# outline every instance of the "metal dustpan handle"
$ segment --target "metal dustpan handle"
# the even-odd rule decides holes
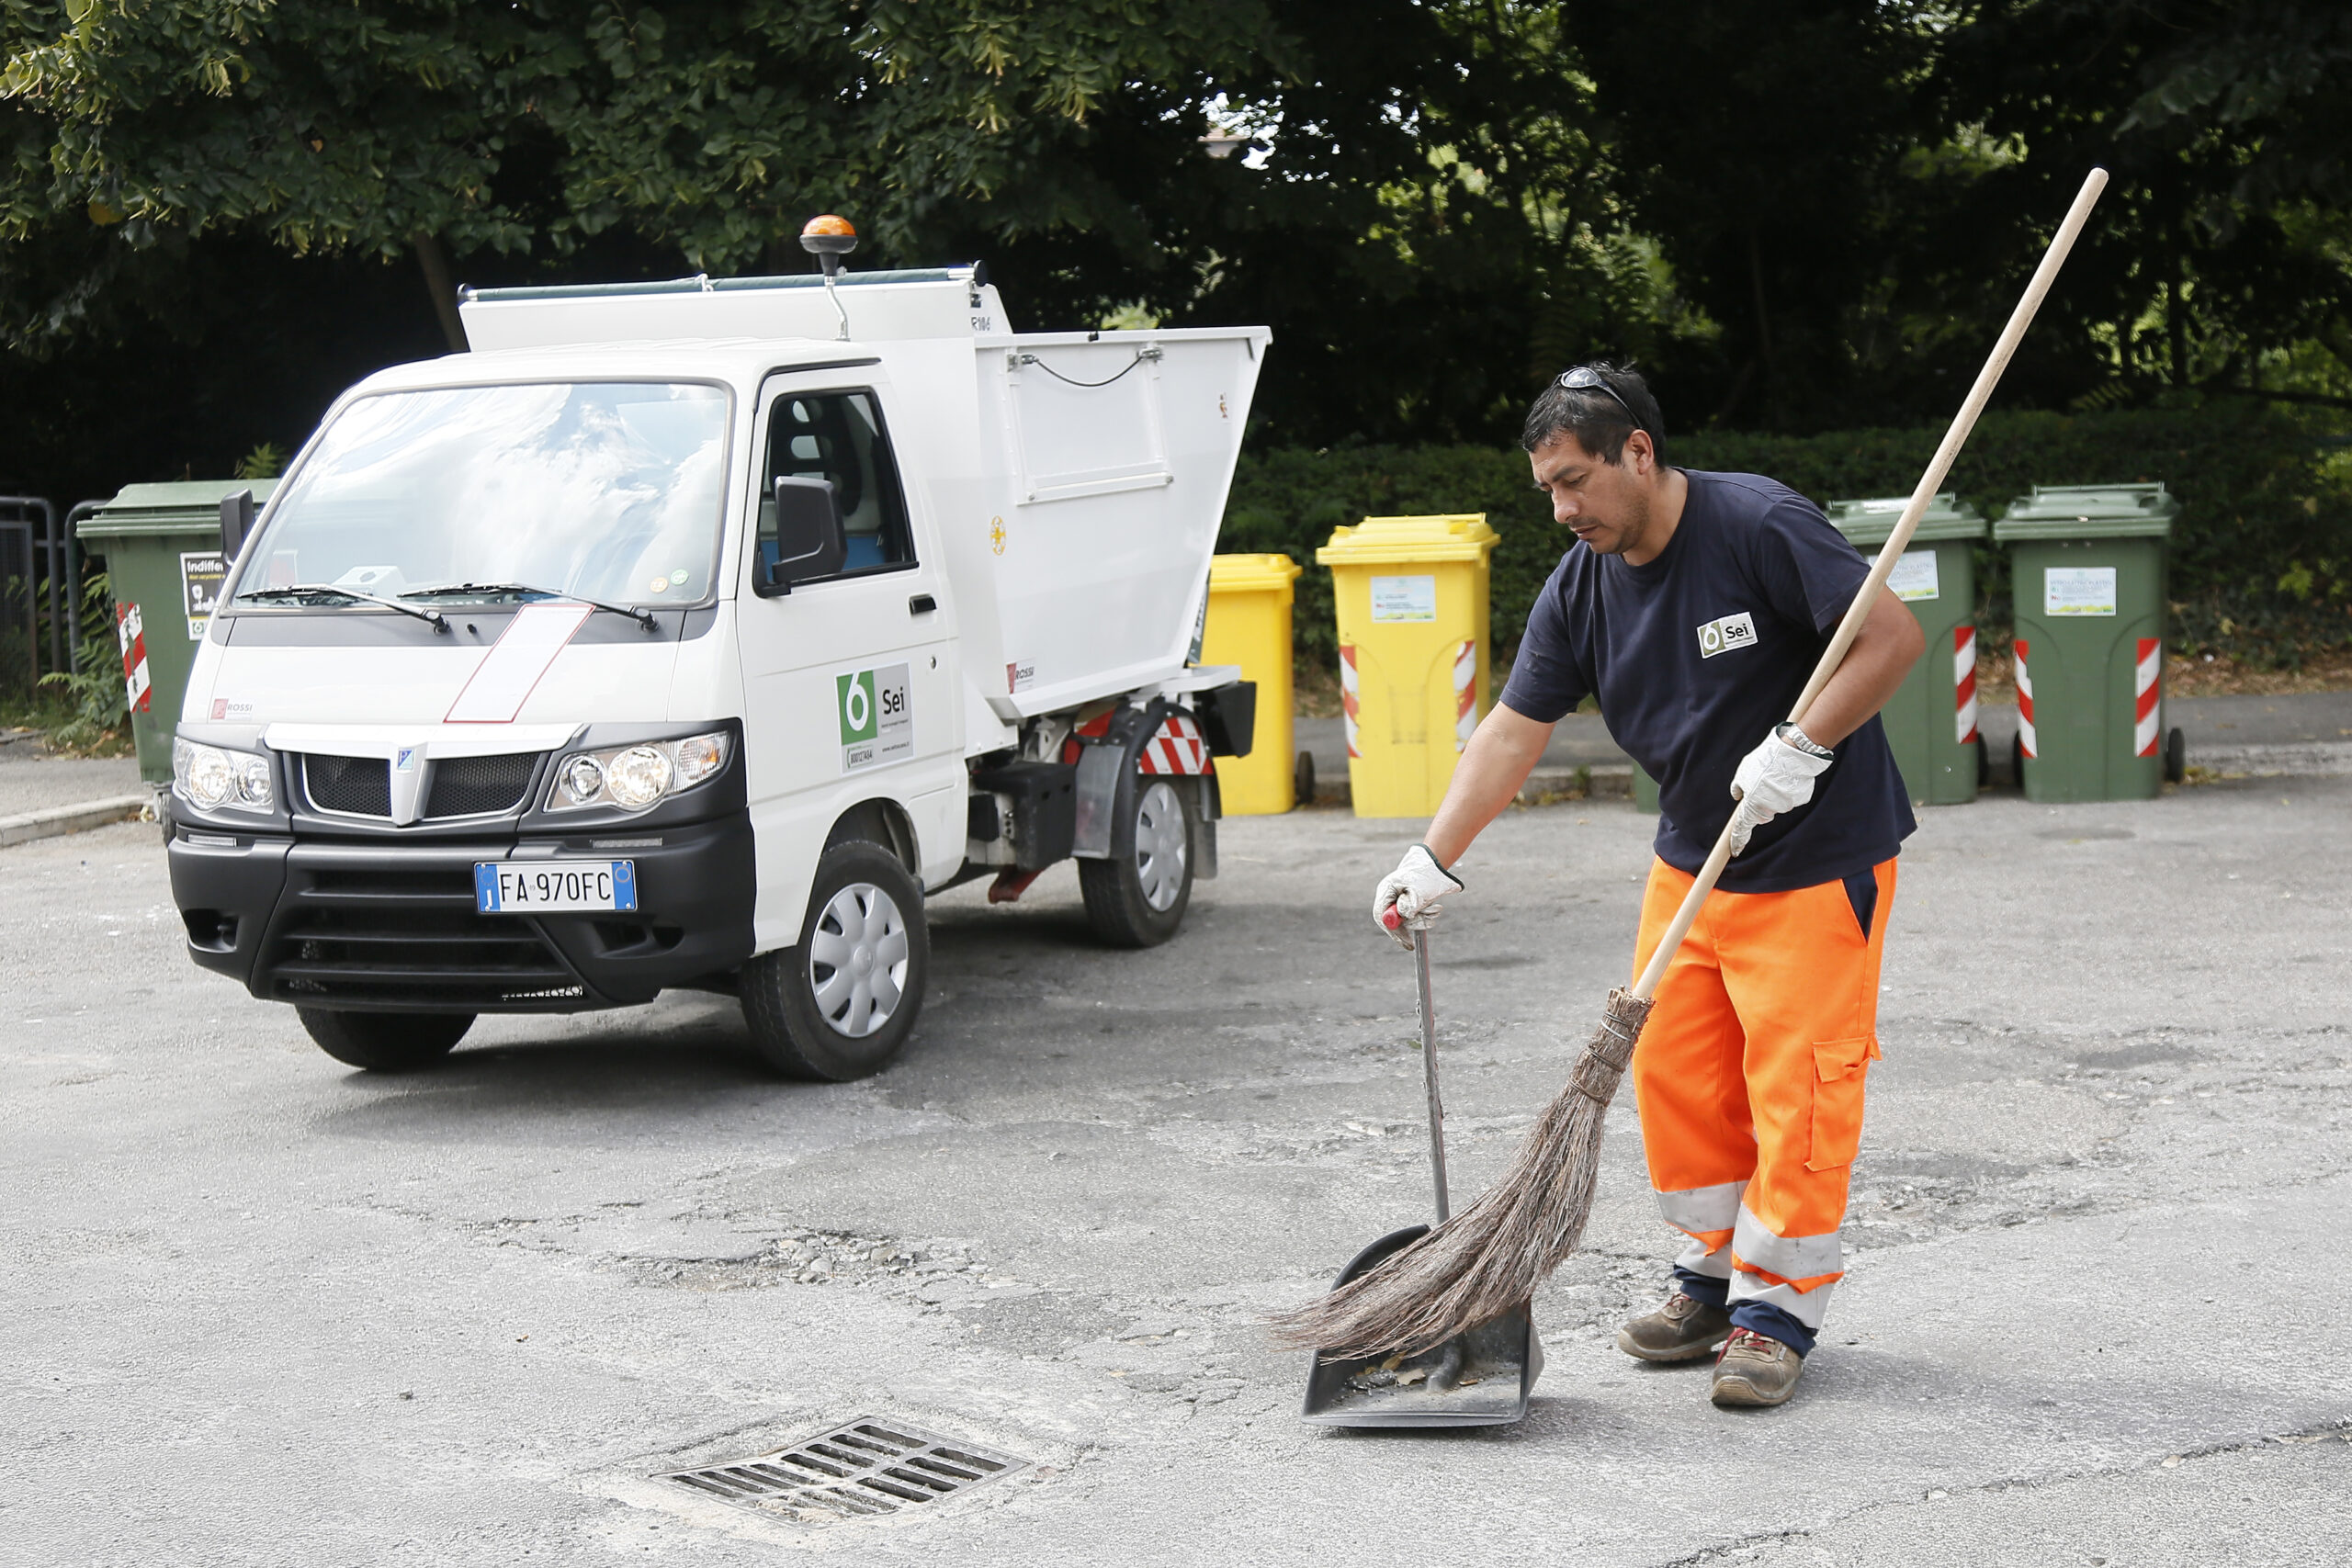
[[[1412,931],[1419,1010],[1420,1032],[1428,1103],[1429,1130],[1437,1224],[1443,1224],[1451,1215],[1443,1127],[1443,1114],[1436,1055],[1436,1041],[1427,927],[1415,926]]]

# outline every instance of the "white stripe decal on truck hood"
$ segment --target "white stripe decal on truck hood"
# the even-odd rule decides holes
[[[546,671],[594,610],[585,604],[558,603],[528,604],[516,614],[450,707],[444,722],[454,724],[510,724]]]

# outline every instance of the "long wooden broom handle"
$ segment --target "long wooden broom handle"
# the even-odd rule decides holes
[[[1886,540],[1789,716],[1798,724],[1838,670],[1946,477],[2109,181],[2105,169],[2094,168],[2086,178],[1913,495]],[[1732,854],[1732,824],[1728,821],[1633,988],[1635,998],[1649,999]]]

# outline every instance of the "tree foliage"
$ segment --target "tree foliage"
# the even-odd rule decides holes
[[[1966,186],[1939,219],[1957,276],[2020,276],[2043,227],[2024,215],[2058,212],[2075,171],[2100,162],[2116,176],[2089,242],[2072,264],[2064,305],[2072,330],[2038,355],[2047,395],[2143,400],[2159,390],[2252,386],[2264,366],[2302,342],[2343,339],[2352,303],[2352,251],[2343,220],[2352,191],[2352,13],[2336,5],[2243,0],[1984,0],[1941,50],[1938,73],[1947,118],[1971,124],[2006,153]]]
[[[62,6],[15,6],[2,92],[50,128],[45,156],[18,159],[6,221],[20,236],[51,214],[80,209],[137,245],[159,230],[254,226],[296,252],[357,247],[397,254],[418,233],[438,234],[457,253],[554,251],[626,222],[700,268],[744,268],[809,212],[809,203],[860,207],[883,229],[913,227],[943,200],[999,199],[1008,229],[1061,222],[1084,205],[1085,171],[1050,155],[1055,146],[1127,91],[1182,92],[1279,45],[1258,0],[1065,0],[1049,6],[989,6],[979,0],[760,0],[653,6],[537,0],[487,6],[462,0],[171,0],[138,5],[79,0]]]
[[[101,407],[107,355],[168,340],[190,365],[243,350],[243,378],[168,458],[223,466],[261,440],[288,440],[316,379],[433,346],[424,276],[487,283],[806,267],[792,236],[812,212],[842,210],[862,229],[859,265],[986,258],[1024,323],[1264,321],[1277,331],[1253,426],[1261,443],[1496,441],[1551,370],[1600,354],[1639,358],[1661,388],[1672,424],[1804,431],[1934,416],[1952,405],[2086,167],[2105,162],[2117,180],[2004,393],[2050,408],[2144,405],[2230,388],[2325,401],[2352,390],[2352,9],[2324,0],[0,0],[0,399],[70,435],[36,390],[44,375]],[[274,359],[267,428],[251,390],[255,316],[328,324],[303,365]]]

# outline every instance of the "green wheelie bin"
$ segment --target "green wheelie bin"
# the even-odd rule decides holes
[[[251,491],[255,508],[269,497],[277,480],[236,480],[131,484],[77,525],[76,536],[86,554],[105,557],[132,707],[131,725],[142,780],[162,784],[172,779],[172,744],[197,647],[205,635],[224,575],[222,502],[243,491]]]
[[[1981,513],[1945,491],[1935,497],[1887,584],[1915,612],[1926,634],[1928,650],[1879,715],[1894,758],[1915,805],[1962,804],[1973,801],[1988,770],[1977,723],[1974,547],[1988,531]],[[1826,510],[1828,520],[1866,556],[1875,557],[1910,501],[1905,497],[1833,501]]]
[[[2013,503],[1994,528],[1995,540],[2008,548],[2014,601],[2019,725],[2015,751],[2026,796],[2040,803],[2154,798],[2165,780],[2179,781],[2185,760],[2180,730],[2164,728],[2162,698],[2169,537],[2179,506],[2160,482],[2124,485],[2037,487]]]

